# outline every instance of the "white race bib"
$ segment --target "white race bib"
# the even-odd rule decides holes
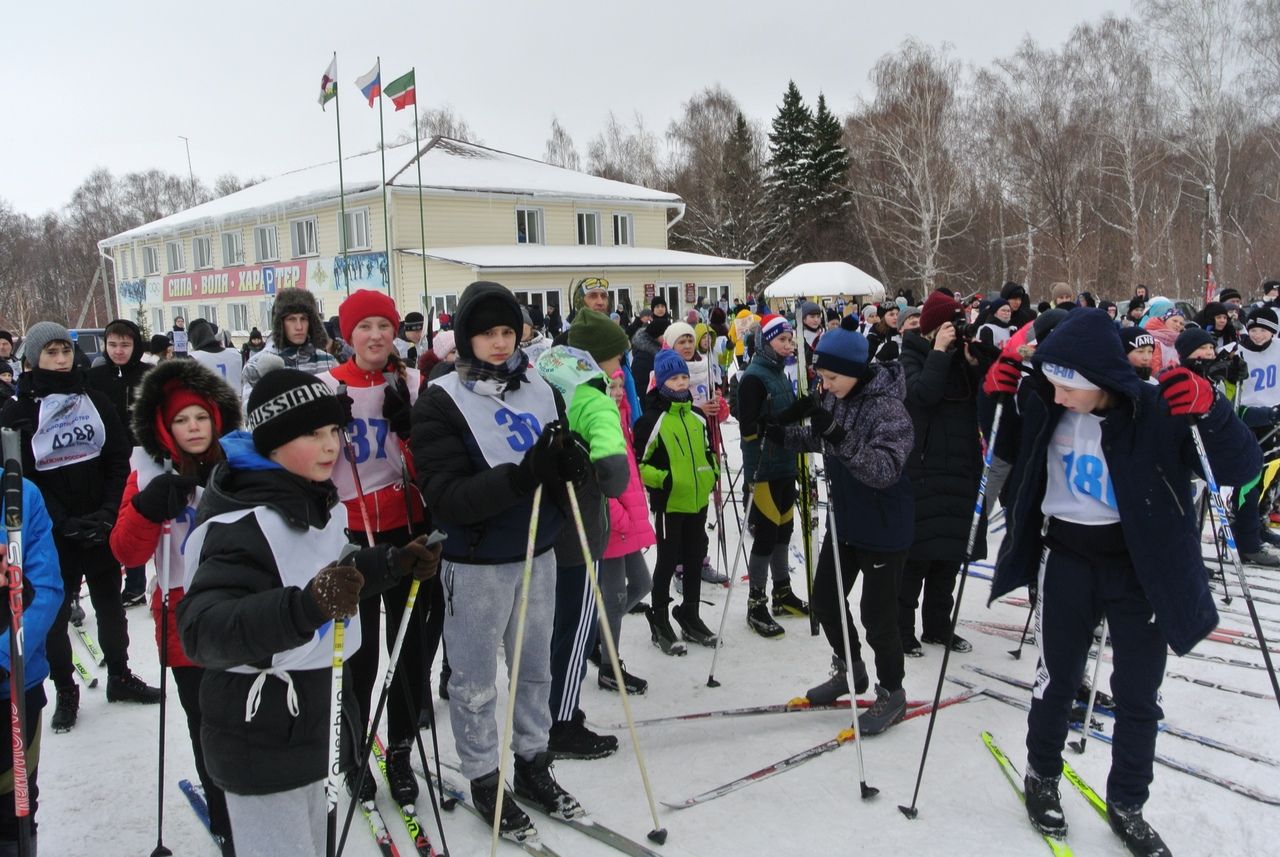
[[[51,394],[40,400],[39,426],[32,438],[32,450],[37,471],[47,471],[98,457],[105,443],[105,428],[100,415],[88,394]]]

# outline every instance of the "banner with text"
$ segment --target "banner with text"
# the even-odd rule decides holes
[[[187,274],[168,275],[163,278],[163,300],[167,302],[272,295],[280,288],[306,288],[307,276],[307,265],[305,261],[246,266],[228,269],[200,271]]]

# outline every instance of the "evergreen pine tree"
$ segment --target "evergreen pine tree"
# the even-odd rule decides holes
[[[824,95],[820,94],[812,125],[812,147],[809,168],[809,181],[814,218],[824,226],[839,221],[844,210],[850,204],[850,192],[847,187],[851,156],[842,141],[842,130],[840,122],[828,109]]]
[[[805,104],[795,82],[790,80],[782,104],[772,123],[769,135],[770,155],[767,165],[769,173],[767,187],[774,218],[771,231],[775,237],[774,250],[767,275],[777,275],[804,259],[806,226],[813,194],[811,160],[813,149],[813,115]]]
[[[745,117],[739,111],[732,134],[724,142],[721,163],[722,212],[717,231],[721,253],[728,257],[752,260],[756,265],[749,288],[754,289],[758,271],[768,270],[774,225],[771,216],[771,206],[760,161],[756,139]]]

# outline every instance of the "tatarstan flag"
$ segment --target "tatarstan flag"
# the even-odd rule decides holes
[[[411,69],[408,73],[387,84],[383,89],[383,94],[392,99],[396,112],[408,106],[416,105],[416,94],[415,71]]]

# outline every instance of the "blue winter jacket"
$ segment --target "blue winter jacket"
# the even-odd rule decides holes
[[[23,479],[23,572],[33,594],[23,611],[23,637],[26,642],[24,683],[26,691],[40,684],[50,675],[46,654],[46,639],[62,603],[64,594],[57,551],[53,538],[50,518],[39,490],[30,481]],[[10,667],[10,626],[6,623],[0,636],[0,666],[4,671],[0,687],[0,699],[10,699],[9,671]]]
[[[1037,368],[1046,361],[1076,370],[1096,384],[1122,395],[1122,403],[1102,416],[1102,441],[1129,557],[1158,624],[1176,655],[1184,655],[1218,625],[1218,615],[1207,582],[1191,485],[1192,478],[1202,473],[1187,417],[1171,415],[1158,387],[1142,382],[1124,359],[1118,335],[1103,310],[1083,309],[1073,311],[1039,347],[1034,359]],[[1043,545],[1041,507],[1047,484],[1047,454],[1053,431],[1065,410],[1053,403],[1053,386],[1038,371],[1023,382],[1018,398],[1024,424],[1018,459],[1009,480],[1017,489],[1008,515],[1009,527],[997,560],[989,602],[1035,580]],[[1261,453],[1254,437],[1220,394],[1198,425],[1218,485],[1240,486],[1254,477],[1261,465]]]

